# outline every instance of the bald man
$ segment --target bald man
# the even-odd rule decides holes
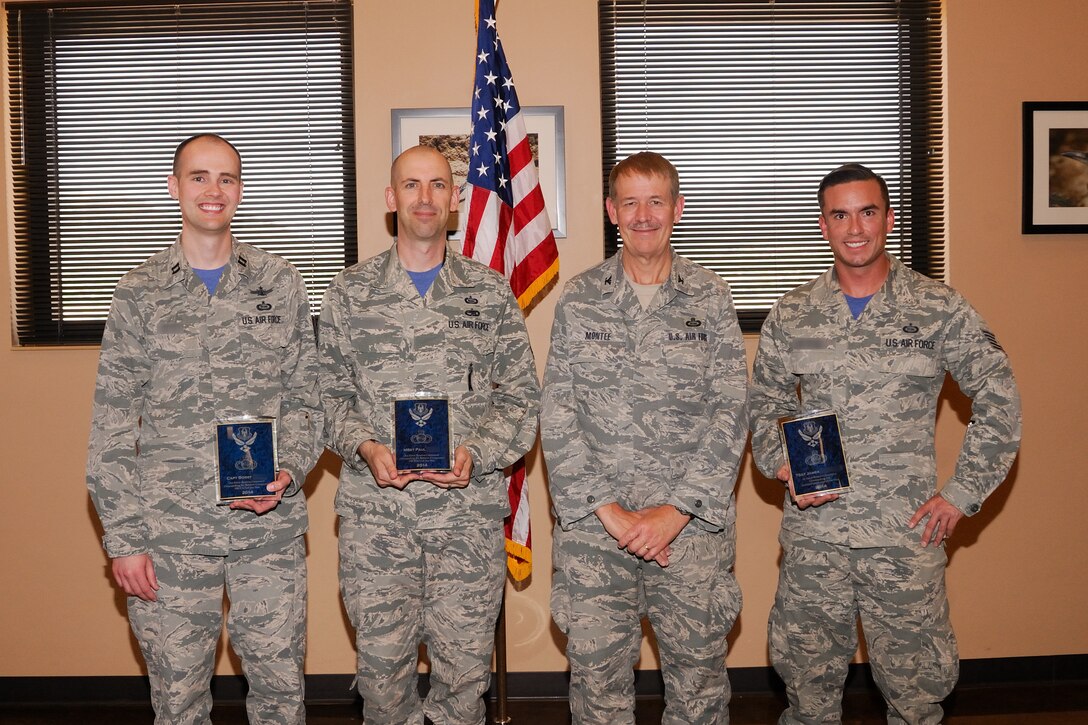
[[[437,723],[483,724],[494,633],[504,580],[503,518],[510,512],[502,469],[519,459],[535,440],[539,393],[535,365],[522,314],[504,277],[446,246],[447,218],[458,202],[448,161],[431,147],[414,147],[401,154],[393,164],[385,203],[396,216],[398,235],[391,249],[341,272],[325,292],[320,323],[321,382],[330,446],[344,459],[335,506],[339,515],[341,594],[357,635],[358,681],[367,725],[423,723],[424,716]],[[423,392],[430,398],[447,397],[453,453],[449,471],[412,471],[407,461],[397,461],[392,434],[392,401]],[[429,694],[422,701],[416,690],[418,646],[426,643],[431,666]]]

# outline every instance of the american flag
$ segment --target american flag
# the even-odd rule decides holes
[[[468,175],[469,205],[462,252],[507,276],[521,309],[526,309],[558,274],[559,258],[511,73],[496,31],[495,0],[479,0],[477,11],[477,48]],[[531,572],[531,536],[524,462],[519,460],[507,473],[512,513],[505,523],[509,571],[516,581],[524,580]]]

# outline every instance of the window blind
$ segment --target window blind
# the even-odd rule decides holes
[[[944,273],[941,9],[939,0],[854,0],[850,2],[706,0],[601,0],[599,4],[604,184],[613,165],[632,153],[651,149],[669,158],[678,168],[686,206],[672,239],[675,250],[720,274],[730,283],[743,329],[757,332],[771,305],[787,291],[817,276],[832,263],[832,256],[818,229],[816,191],[821,177],[844,162],[861,162],[886,178],[897,217],[887,248],[911,267],[939,279]],[[622,241],[605,216],[606,255],[614,253]]]
[[[123,274],[173,241],[180,229],[180,213],[165,188],[175,146],[193,133],[210,132],[224,136],[241,150],[245,196],[231,228],[239,239],[290,259],[304,275],[315,313],[328,280],[357,256],[352,97],[351,6],[349,0],[298,2],[162,3],[145,1],[137,3],[6,3],[15,240],[14,290],[17,340],[21,344],[98,343],[115,285]]]

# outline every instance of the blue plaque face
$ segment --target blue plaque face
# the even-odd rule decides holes
[[[222,503],[234,500],[268,496],[267,485],[275,480],[278,468],[276,438],[276,420],[272,418],[246,418],[216,423],[217,501]]]
[[[448,398],[436,396],[400,398],[393,401],[394,455],[398,471],[405,472],[432,471],[451,471],[451,443]]]
[[[779,421],[779,426],[785,452],[791,472],[791,488],[795,498],[809,494],[839,492],[850,488],[847,468],[836,415],[828,410]]]

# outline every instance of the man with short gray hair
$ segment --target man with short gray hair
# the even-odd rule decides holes
[[[657,637],[665,686],[664,724],[727,723],[730,688],[725,665],[727,637],[741,606],[740,590],[733,574],[735,536],[733,490],[746,437],[746,357],[729,286],[715,274],[675,254],[670,243],[673,225],[681,219],[684,203],[675,166],[658,154],[643,152],[621,161],[611,172],[606,207],[624,242],[618,254],[569,281],[558,303],[545,376],[541,429],[555,514],[552,613],[566,640],[571,669],[570,706],[574,723],[634,723],[634,672],[642,636],[640,617],[648,616]]]

